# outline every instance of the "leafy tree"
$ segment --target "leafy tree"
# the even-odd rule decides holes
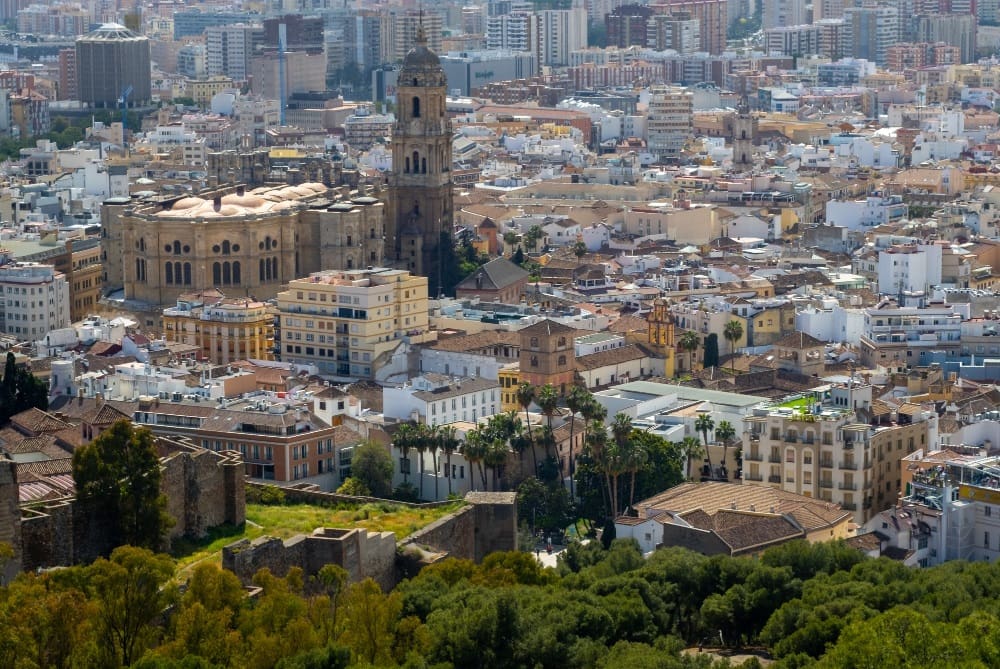
[[[147,428],[135,428],[129,420],[121,419],[90,443],[76,450],[71,461],[78,499],[92,501],[103,510],[107,522],[114,526],[117,545],[128,544],[149,548],[159,548],[173,520],[166,514],[166,498],[160,491],[161,472],[153,435]]]
[[[519,245],[510,260],[515,264],[523,267],[525,262],[525,255],[523,250]]]
[[[44,382],[36,377],[27,369],[17,367],[15,357],[12,352],[8,352],[6,357],[3,378],[0,384],[0,426],[4,425],[13,416],[32,407],[44,410],[48,409],[48,390]]]
[[[358,479],[375,497],[387,497],[391,491],[391,486],[393,471],[392,459],[387,448],[373,441],[369,440],[355,448],[352,456],[351,467],[352,477]]]
[[[585,243],[581,241],[578,241],[573,244],[572,251],[579,261],[588,253],[588,249]]]
[[[139,658],[147,648],[155,644],[160,633],[156,621],[165,609],[176,600],[176,589],[167,585],[173,574],[173,563],[167,556],[154,554],[147,550],[130,546],[121,546],[113,551],[109,560],[99,559],[90,567],[90,583],[98,609],[96,618],[103,649],[109,656],[108,661],[114,666],[129,666]]]
[[[351,650],[356,662],[364,662],[370,665],[386,664],[391,660],[396,626],[402,609],[402,602],[400,593],[384,594],[378,584],[370,578],[349,587],[344,602],[344,614],[345,628],[341,639]]]
[[[732,370],[735,374],[735,348],[736,344],[742,337],[744,333],[744,329],[740,321],[734,319],[727,322],[724,327],[723,334],[724,338],[730,343],[731,353]]]
[[[429,296],[438,297],[437,291],[440,284],[443,294],[453,296],[455,288],[468,273],[463,273],[458,255],[455,249],[455,242],[451,234],[447,231],[442,231],[439,240],[439,247],[441,271],[437,273],[432,270],[428,284]]]
[[[707,369],[713,367],[717,367],[719,360],[718,335],[714,332],[707,335],[704,341],[703,350],[703,367]]]
[[[372,496],[372,492],[362,480],[353,476],[346,478],[336,492],[342,495],[365,497]]]

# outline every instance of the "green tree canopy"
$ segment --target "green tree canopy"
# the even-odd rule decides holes
[[[26,369],[16,365],[16,358],[12,352],[8,352],[6,357],[3,377],[0,381],[0,426],[4,425],[13,416],[32,407],[44,410],[48,408],[48,390],[45,383]]]
[[[392,490],[393,462],[388,448],[373,441],[366,441],[354,449],[351,462],[351,471],[352,477],[360,482],[374,496],[387,498]]]

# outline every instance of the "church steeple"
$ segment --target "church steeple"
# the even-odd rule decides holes
[[[392,139],[393,170],[390,181],[386,252],[390,264],[431,278],[429,285],[432,294],[438,291],[443,238],[451,244],[452,222],[451,146],[452,140],[451,124],[446,112],[446,78],[439,59],[428,47],[421,15],[414,46],[405,56],[397,78],[397,116]]]

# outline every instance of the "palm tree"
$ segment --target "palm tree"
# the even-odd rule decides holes
[[[735,373],[735,345],[742,337],[744,333],[743,327],[740,321],[734,319],[729,321],[724,327],[723,334],[725,339],[730,343],[732,356],[731,359],[733,373]]]
[[[579,260],[588,253],[588,249],[585,243],[581,241],[577,241],[572,248],[574,254],[577,258]]]
[[[709,413],[705,412],[700,414],[696,420],[695,425],[695,430],[703,435],[706,456],[708,460],[710,477],[714,476],[714,471],[708,446],[708,433],[714,430],[715,426],[714,421]]]
[[[717,441],[721,441],[723,445],[722,471],[727,481],[729,477],[726,468],[726,462],[727,452],[730,442],[736,437],[736,430],[729,421],[722,420],[715,429],[715,437]]]
[[[552,419],[556,412],[559,398],[558,391],[550,384],[545,384],[539,392],[536,401],[542,413],[546,416],[548,429],[551,433],[552,429]],[[547,456],[551,455],[547,448],[546,453]]]
[[[535,387],[529,383],[525,382],[518,386],[516,393],[518,404],[524,409],[526,420],[525,424],[531,448],[533,463],[533,472],[536,477],[538,472],[537,457],[535,451],[535,446],[530,421],[530,416],[528,409],[533,402],[535,397]]]
[[[609,503],[609,511],[613,518],[615,505],[612,495],[611,477],[607,466],[609,443],[607,429],[603,422],[596,420],[590,426],[586,447],[591,458],[598,469],[604,474]]]
[[[629,438],[626,442],[627,447],[625,451],[621,453],[623,469],[630,474],[630,486],[629,509],[633,506],[634,502],[635,484],[637,472],[645,465],[648,458],[648,454],[642,441],[634,438]]]
[[[486,455],[488,444],[479,428],[470,430],[466,435],[462,449],[462,453],[470,465],[470,474],[472,481],[472,490],[475,491],[475,472],[471,471],[478,467],[485,492],[487,485],[485,472],[483,465]]]
[[[427,432],[427,439],[428,449],[431,455],[434,474],[434,486],[435,490],[434,501],[439,501],[439,481],[440,477],[438,456],[441,443],[440,427],[436,426],[430,426]]]
[[[418,498],[423,502],[424,462],[423,457],[429,446],[429,433],[427,425],[419,424],[416,429],[413,448],[417,451],[419,460],[418,474],[419,478],[418,487]]]
[[[487,447],[484,456],[484,465],[493,470],[493,487],[494,491],[499,491],[498,479],[502,481],[502,477],[503,466],[506,462],[508,452],[508,447],[506,443],[499,438],[487,443]]]
[[[416,426],[408,423],[401,424],[393,437],[393,442],[400,453],[403,462],[406,462],[406,468],[400,467],[404,480],[404,485],[408,483],[409,467],[408,455],[414,443],[417,430]]]
[[[618,515],[618,476],[624,472],[628,456],[630,439],[633,429],[631,417],[623,413],[617,413],[614,418],[610,428],[615,446],[607,462],[612,481],[615,504],[614,515]]]
[[[451,496],[452,492],[451,463],[451,456],[458,448],[460,443],[457,437],[456,428],[449,426],[442,426],[439,430],[439,437],[440,449],[445,455],[445,472],[448,483],[448,495]]]
[[[591,400],[591,395],[582,388],[578,386],[574,386],[567,395],[566,399],[566,403],[571,412],[570,419],[570,435],[569,466],[570,486],[571,500],[575,500],[575,488],[574,484],[575,462],[574,448],[575,444],[574,440],[575,434],[575,418],[577,413],[582,411]]]
[[[681,446],[686,457],[687,463],[687,476],[691,478],[691,462],[694,457],[704,457],[705,451],[701,443],[696,437],[690,436],[685,436],[681,443]]]
[[[678,343],[679,348],[687,354],[688,371],[694,371],[694,365],[695,353],[700,345],[700,338],[697,332],[690,330],[686,330],[680,337]]]

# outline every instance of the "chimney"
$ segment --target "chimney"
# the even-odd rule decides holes
[[[216,195],[213,200],[213,208],[216,212],[220,211],[221,207],[221,199],[222,199],[221,195]]]
[[[240,197],[244,196],[245,192],[245,185],[241,184],[237,186],[236,191],[237,196],[241,196]]]

